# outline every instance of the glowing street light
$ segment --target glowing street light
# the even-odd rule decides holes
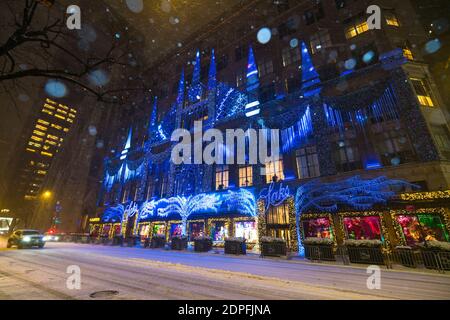
[[[48,191],[43,192],[42,197],[42,198],[46,200],[47,199],[51,198],[52,194],[52,192],[47,190]]]

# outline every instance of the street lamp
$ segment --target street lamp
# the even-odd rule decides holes
[[[42,195],[42,199],[46,200],[51,198],[52,194],[52,192],[47,190],[48,191],[43,192]]]

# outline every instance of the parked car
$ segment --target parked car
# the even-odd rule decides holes
[[[17,230],[12,233],[7,242],[7,248],[11,248],[12,246],[16,246],[20,249],[25,248],[30,248],[34,246],[41,248],[43,248],[45,244],[44,236],[38,230],[20,229],[22,230]]]

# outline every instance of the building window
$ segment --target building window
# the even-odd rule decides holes
[[[216,168],[216,190],[218,190],[227,189],[229,185],[229,170],[228,166],[224,165],[218,165]]]
[[[292,48],[290,46],[282,49],[282,56],[283,66],[286,67],[294,63],[299,62],[301,58],[300,51],[298,47]]]
[[[283,163],[281,158],[275,161],[270,161],[265,164],[266,182],[267,183],[271,183],[275,177],[279,180],[284,180]]]
[[[305,11],[303,16],[306,25],[310,25],[324,17],[324,12],[322,4],[320,0],[317,0],[314,8],[309,10]]]
[[[235,61],[237,62],[241,60],[245,57],[246,57],[247,51],[247,46],[245,45],[244,45],[237,47],[235,50]],[[242,36],[241,34],[240,36]]]
[[[244,85],[246,80],[246,74],[242,72],[236,76],[236,85],[238,88]]]
[[[400,25],[400,24],[397,17],[395,13],[391,11],[387,11],[386,13],[385,11],[385,18],[387,25],[392,26],[399,27]]]
[[[426,79],[412,78],[410,78],[411,82],[413,86],[419,102],[422,106],[433,107],[435,106],[431,97],[431,91],[427,83]]]
[[[239,187],[244,187],[251,186],[253,183],[253,175],[252,166],[247,166],[239,168]]]
[[[283,203],[282,205],[276,206],[270,206],[267,216],[267,224],[279,224],[277,225],[285,224],[289,224],[289,207],[287,203]]]
[[[286,79],[285,78],[285,82],[286,92],[289,93],[289,94],[297,91],[300,90],[301,86],[301,81],[300,77],[296,76],[298,77],[294,77]]]
[[[150,200],[153,196],[154,188],[154,182],[152,178],[151,177],[148,181],[146,193],[146,200]]]
[[[299,179],[311,178],[320,176],[319,164],[318,159],[317,150],[315,146],[308,147],[302,148],[296,151],[296,158],[298,174]]]
[[[318,52],[323,48],[324,48],[328,47],[332,45],[331,38],[329,32],[326,30],[322,30],[317,33],[311,36],[310,41],[311,52],[314,54]]]
[[[259,67],[259,74],[260,78],[264,77],[266,75],[273,73],[273,64],[272,60],[267,60],[269,59],[261,61],[260,60]]]
[[[360,16],[352,19],[351,21],[346,23],[345,31],[346,39],[350,39],[369,30],[368,24],[366,19],[364,15]]]
[[[344,172],[359,169],[361,168],[361,163],[359,155],[358,148],[354,145],[352,145],[350,140],[347,140],[338,142],[337,159],[338,164],[340,168],[339,169]]]
[[[346,0],[335,0],[336,7],[338,10],[344,8],[346,5]]]
[[[270,101],[274,99],[276,94],[275,88],[275,84],[273,83],[271,83],[267,85],[259,88],[259,101],[262,103],[266,103],[264,102]]]
[[[411,51],[408,47],[404,47],[406,48],[403,48],[403,53],[404,57],[411,61],[415,60],[414,59],[413,55]]]

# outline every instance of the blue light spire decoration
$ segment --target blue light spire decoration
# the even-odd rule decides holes
[[[246,116],[249,117],[256,115],[260,113],[258,96],[259,80],[258,70],[254,55],[253,50],[251,46],[249,46],[248,62],[247,67],[247,86],[246,90],[247,90],[248,101],[246,107],[245,105]]]
[[[321,82],[318,74],[313,64],[312,60],[305,43],[303,41],[301,44],[301,54],[302,62],[301,66],[302,74],[302,86],[301,88],[304,92],[304,96],[307,97],[314,95],[320,92],[322,88],[318,87],[310,89],[308,88],[314,87]]]
[[[216,76],[216,72],[215,55],[214,49],[212,49],[211,56],[209,71],[208,76],[208,90],[211,90],[215,88],[217,84]]]
[[[128,152],[131,147],[131,140],[132,132],[132,128],[130,128],[129,131],[125,145],[125,146],[121,153],[120,160],[122,160],[126,159]]]
[[[157,105],[158,97],[155,97],[154,100],[153,107],[151,115],[149,124],[148,129],[149,136],[156,130],[157,122]]]
[[[178,89],[177,101],[177,105],[182,104],[184,100],[185,82],[184,69],[183,67],[181,74]]]
[[[194,68],[192,81],[191,86],[189,92],[189,99],[191,102],[195,102],[201,99],[202,93],[202,86],[200,82],[200,72],[201,68],[200,55],[200,51],[197,51],[196,56],[195,64]]]

